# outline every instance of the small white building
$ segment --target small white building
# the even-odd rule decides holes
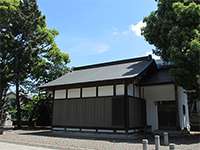
[[[187,94],[186,94],[184,89],[176,84],[171,76],[169,72],[169,67],[163,66],[163,69],[162,67],[158,69],[158,72],[152,75],[147,77],[143,81],[141,88],[142,92],[141,97],[145,99],[146,101],[147,123],[148,126],[149,124],[152,128],[152,130],[163,129],[175,129],[180,128],[181,130],[185,129],[190,130],[189,114],[188,107],[188,103]]]
[[[157,65],[155,61],[149,56],[136,58],[104,63],[80,67],[74,68],[74,70],[55,80],[41,86],[41,90],[53,91],[53,115],[52,126],[56,128],[76,128],[101,130],[110,129],[118,132],[118,130],[128,132],[131,130],[144,128],[147,126],[151,127],[152,131],[159,129],[172,129],[177,130],[190,129],[188,111],[188,106],[187,95],[184,91],[184,89],[175,83],[172,76],[169,73],[169,66]]]

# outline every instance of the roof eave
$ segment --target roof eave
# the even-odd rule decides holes
[[[108,83],[113,82],[117,82],[115,81],[119,82],[123,82],[129,80],[133,80],[137,78],[137,74],[136,76],[124,78],[109,79],[105,80],[99,80],[95,81],[83,82],[68,84],[58,85],[44,86],[40,86],[39,89],[54,89],[58,87],[65,87],[76,86],[80,85],[78,86],[83,86],[87,84],[87,85],[90,84],[97,84],[105,82],[110,82]]]

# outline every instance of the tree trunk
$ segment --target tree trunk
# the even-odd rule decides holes
[[[2,121],[3,117],[2,119],[3,113],[3,91],[0,87],[0,126],[2,125]],[[1,86],[1,85],[0,84],[0,86]]]
[[[33,127],[34,126],[33,122],[33,118],[35,114],[37,106],[37,104],[35,104],[31,112],[31,114],[29,118],[29,127]]]
[[[6,112],[5,108],[6,109],[5,107],[6,99],[6,94],[8,89],[6,88],[2,89],[4,88],[0,87],[0,126],[4,123],[5,119],[4,116],[5,118],[5,110]]]
[[[17,111],[16,116],[17,114],[17,127],[20,128],[21,128],[21,109],[20,104],[19,91],[19,82],[18,78],[19,78],[17,74],[16,79],[16,99]]]
[[[0,87],[0,101],[4,100],[3,99],[3,91]]]

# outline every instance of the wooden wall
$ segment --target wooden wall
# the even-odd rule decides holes
[[[112,118],[116,118],[112,115],[116,115],[112,113],[112,101],[113,101],[112,97],[98,97],[96,98],[84,98],[80,99],[56,100],[54,101],[53,120],[53,126],[62,126],[90,128],[108,128],[123,127],[123,123],[122,126],[114,125],[112,121]]]
[[[145,100],[143,99],[138,98],[134,97],[130,97],[129,95],[128,99],[129,103],[129,128],[145,127],[146,123],[146,115]]]
[[[73,127],[86,128],[97,128],[120,129],[124,129],[125,127],[125,120],[124,115],[125,111],[124,104],[124,96],[113,96],[115,97],[109,96],[111,97],[101,97],[70,99],[60,100],[56,100],[54,101],[53,118],[53,126]],[[144,100],[132,97],[128,97],[129,103],[129,128],[132,128],[143,127],[145,123],[145,107]]]

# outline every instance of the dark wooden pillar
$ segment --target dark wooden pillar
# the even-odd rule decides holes
[[[179,108],[178,97],[178,88],[176,84],[174,84],[175,93],[175,97],[176,111],[176,126],[177,130],[180,130],[180,123],[179,118],[180,120],[179,115],[179,110],[178,106]]]
[[[82,86],[80,89],[80,97],[82,100]]]
[[[98,93],[98,86],[96,86],[96,96],[97,98],[99,94]]]
[[[68,88],[66,88],[66,99],[68,99]]]
[[[53,128],[53,121],[54,113],[54,109],[55,95],[55,89],[53,89],[52,92],[53,92],[52,101],[52,118],[51,125]]]
[[[127,82],[125,82],[124,97],[124,121],[125,129],[126,133],[128,133],[129,127],[129,108],[128,93],[128,86]]]
[[[116,96],[116,84],[113,84],[113,96]]]

